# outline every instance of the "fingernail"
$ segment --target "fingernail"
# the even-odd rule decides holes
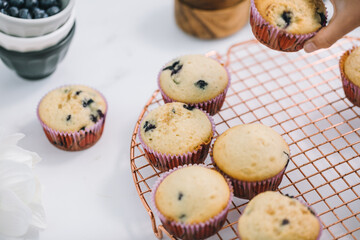
[[[317,49],[314,43],[310,42],[311,43],[306,43],[304,47],[305,52],[309,53],[314,51],[317,50]]]

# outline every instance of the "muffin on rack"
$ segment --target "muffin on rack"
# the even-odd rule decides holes
[[[41,123],[47,137],[52,144],[61,149],[66,150],[73,151],[86,149],[96,143],[101,136],[104,126],[107,109],[107,104],[105,98],[97,91],[89,87],[81,85],[70,85],[68,86],[64,86],[51,91],[40,100],[37,111],[38,117]]]
[[[181,167],[168,171],[158,180],[153,189],[152,198],[156,212],[164,226],[170,233],[181,239],[204,239],[216,233],[224,224],[232,198],[232,193],[231,184],[218,172],[203,165],[190,165]]]
[[[252,0],[251,11],[251,16],[250,20],[253,32],[256,38],[262,43],[273,49],[283,51],[289,51],[289,52],[301,50],[305,42],[309,39],[314,36],[316,32],[326,25],[327,19],[325,6],[322,0]]]
[[[342,79],[343,87],[346,96],[355,106],[360,106],[360,47],[355,47],[350,50],[344,53],[340,60],[340,70]]]
[[[211,154],[212,160],[216,168],[231,180],[234,188],[234,195],[240,198],[250,199],[259,193],[269,190],[276,190],[281,181],[287,165],[289,161],[289,147],[283,138],[275,131],[269,127],[261,124],[244,124],[230,128],[218,137],[215,142]]]
[[[297,240],[301,239],[312,240],[316,240],[320,239],[322,228],[318,218],[312,210],[305,204],[300,202],[294,198],[289,196],[284,196],[277,192],[268,191],[258,195],[251,200],[246,207],[238,222],[238,231],[239,237],[243,240]]]
[[[185,103],[202,109],[212,115],[216,114],[221,108],[224,102],[227,91],[230,84],[230,77],[225,67],[223,66],[217,61],[209,57],[202,55],[185,55],[170,62],[160,71],[158,78],[158,84],[163,98],[166,103],[176,101]]]
[[[208,153],[211,141],[215,131],[215,127],[212,118],[199,109],[180,102],[173,102],[161,106],[153,110],[146,116],[142,120],[139,126],[139,138],[142,145],[148,158],[154,166],[160,170],[167,170],[181,165],[195,163],[203,163]]]

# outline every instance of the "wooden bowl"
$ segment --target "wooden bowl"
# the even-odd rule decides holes
[[[226,0],[222,1],[216,0],[175,0],[175,17],[177,25],[185,32],[193,36],[204,39],[213,39],[226,37],[233,34],[242,28],[247,23],[249,18],[250,0]]]

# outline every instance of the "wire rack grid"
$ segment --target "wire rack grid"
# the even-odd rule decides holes
[[[338,61],[343,52],[360,43],[360,39],[345,37],[331,48],[310,54],[299,53],[283,53],[271,50],[252,40],[231,46],[225,56],[215,55],[228,66],[232,79],[232,83],[221,111],[214,116],[216,127],[215,138],[231,127],[239,124],[259,122],[275,129],[290,144],[291,160],[278,191],[292,195],[308,203],[319,215],[323,228],[321,240],[335,239],[350,240],[360,239],[360,109],[349,102],[346,98],[343,91],[339,72]],[[146,157],[137,137],[137,132],[140,121],[147,112],[163,104],[159,91],[157,89],[146,104],[137,121],[131,142],[130,157],[133,179],[140,198],[150,217],[155,235],[161,240],[164,232],[170,239],[175,239],[163,227],[154,215],[150,202],[151,188],[161,173],[150,164]],[[247,200],[235,198],[224,226],[212,239],[238,239],[236,231],[238,218],[247,204]],[[204,163],[211,165],[208,157]]]

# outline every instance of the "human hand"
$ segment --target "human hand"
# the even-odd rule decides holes
[[[320,30],[315,36],[306,42],[304,46],[304,50],[309,53],[317,50],[323,48],[327,48],[334,44],[338,40],[346,34],[360,26],[360,0],[331,0],[334,7],[334,13],[332,18],[328,25]]]

